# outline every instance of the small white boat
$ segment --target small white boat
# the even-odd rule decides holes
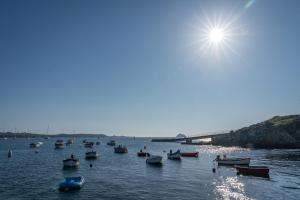
[[[35,142],[31,143],[30,144],[30,148],[36,148],[40,146],[42,144],[38,143],[33,143]]]
[[[58,149],[63,149],[64,148],[64,144],[63,140],[57,140],[55,143],[55,148]]]
[[[215,160],[218,164],[219,165],[249,165],[250,163],[250,158],[220,158],[219,154]]]
[[[162,156],[155,155],[151,155],[146,159],[146,163],[149,164],[162,164]]]
[[[69,168],[78,167],[80,163],[79,159],[74,157],[72,154],[71,157],[64,160],[63,159],[63,164],[64,168]]]
[[[12,157],[12,151],[13,150],[9,149],[8,154],[8,158]]]
[[[91,150],[93,151],[89,151],[85,153],[85,158],[88,159],[98,159],[96,158],[100,155],[96,152],[98,151]]]
[[[167,154],[168,159],[175,160],[180,160],[181,158],[181,154],[179,150],[173,153],[172,152],[171,150],[170,153]]]

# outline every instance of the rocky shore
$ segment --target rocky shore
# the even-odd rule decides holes
[[[237,130],[236,131],[232,131],[226,134],[218,136],[212,138],[212,145],[229,146],[238,146],[250,148],[300,148],[300,115],[289,115],[287,116],[276,116],[266,121]]]

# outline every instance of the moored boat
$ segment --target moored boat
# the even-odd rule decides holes
[[[84,146],[87,148],[92,148],[94,146],[94,142],[85,142]]]
[[[167,155],[168,159],[175,160],[180,160],[181,158],[181,154],[179,150],[178,150],[175,152],[173,154],[171,149],[170,151]]]
[[[250,163],[250,158],[225,158],[227,157],[223,158],[220,158],[219,154],[215,160],[218,164],[219,165],[249,165]]]
[[[66,145],[70,145],[74,143],[74,140],[72,139],[68,139],[67,143],[66,144]]]
[[[98,141],[97,140],[96,145],[100,145],[100,142]]]
[[[55,148],[58,149],[63,149],[64,148],[64,144],[63,140],[57,140],[55,143]]]
[[[199,152],[182,152],[179,154],[183,157],[198,157],[199,156]]]
[[[78,190],[81,189],[85,181],[83,177],[81,176],[79,177],[66,177],[64,181],[59,184],[59,190],[64,191]]]
[[[36,143],[32,142],[31,144],[30,142],[30,148],[36,148],[40,146],[41,144],[40,143]]]
[[[115,146],[116,142],[113,140],[109,140],[111,141],[107,142],[107,145],[111,146]]]
[[[64,160],[63,159],[63,164],[64,168],[69,168],[78,167],[80,163],[79,159],[74,157],[74,155],[71,155],[70,158],[68,158]]]
[[[150,154],[146,152],[143,152],[142,149],[138,152],[137,153],[138,158],[139,157],[143,157],[150,156]]]
[[[100,155],[96,152],[98,151],[91,150],[93,151],[89,151],[85,153],[85,158],[88,159],[98,159],[96,158]]]
[[[161,165],[162,163],[162,156],[155,155],[151,155],[146,159],[146,163],[149,164]]]
[[[117,153],[128,153],[128,150],[126,146],[119,145],[116,147],[114,147],[114,152]]]
[[[237,170],[238,174],[248,175],[259,176],[268,176],[269,174],[269,168],[266,166],[240,166],[236,165],[235,167]]]

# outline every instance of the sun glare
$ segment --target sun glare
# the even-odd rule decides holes
[[[240,57],[239,53],[235,49],[235,47],[239,41],[239,36],[242,36],[241,28],[237,24],[238,17],[233,16],[231,17],[221,16],[214,16],[210,17],[204,13],[203,17],[199,18],[201,23],[195,26],[195,32],[192,44],[195,45],[197,55],[199,55],[198,52],[203,56],[210,55],[219,58],[223,57],[227,57],[230,53],[234,53]]]
[[[216,45],[217,45],[223,41],[225,36],[224,31],[222,28],[214,28],[210,30],[208,34],[208,38],[210,42]]]

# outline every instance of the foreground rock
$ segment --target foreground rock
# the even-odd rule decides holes
[[[250,148],[300,148],[300,115],[290,115],[288,116],[276,116],[269,120],[234,131],[223,135],[217,136],[212,138],[212,145],[231,146],[238,146]]]

